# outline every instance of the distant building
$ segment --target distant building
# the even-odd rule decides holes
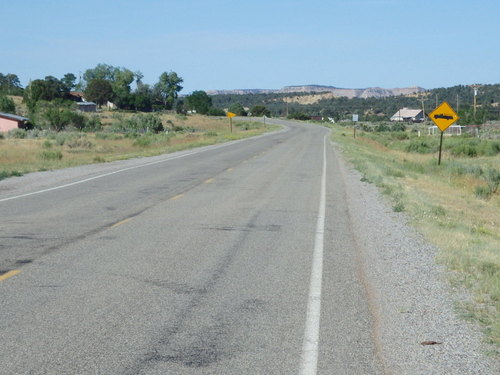
[[[28,123],[30,120],[29,119],[24,117],[11,114],[3,113],[0,112],[0,132],[6,132],[13,129],[22,128],[22,129],[26,128]]]
[[[391,121],[420,122],[424,121],[424,114],[422,110],[416,109],[410,109],[405,107],[397,111],[390,119]]]
[[[95,112],[97,111],[97,107],[96,103],[92,102],[78,102],[77,105],[78,110],[82,112]]]
[[[84,94],[83,92],[71,91],[69,93],[69,98],[74,101],[77,102],[85,102]]]

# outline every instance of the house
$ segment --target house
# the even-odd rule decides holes
[[[29,119],[24,117],[6,113],[1,113],[0,111],[0,132],[6,132],[13,129],[21,128],[25,129],[28,125]]]
[[[97,107],[96,103],[92,102],[78,102],[77,105],[77,109],[82,112],[95,112],[97,111]]]
[[[420,122],[424,121],[424,116],[425,118],[423,111],[418,109],[410,109],[405,107],[405,108],[400,109],[389,119],[392,121],[397,121],[416,122]]]
[[[70,91],[68,95],[70,100],[77,102],[85,102],[84,93],[82,92],[74,91]]]

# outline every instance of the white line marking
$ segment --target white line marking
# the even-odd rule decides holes
[[[323,166],[321,185],[320,199],[315,236],[315,240],[311,273],[309,293],[306,322],[302,352],[302,357],[300,375],[315,375],[317,372],[318,354],[319,338],[321,303],[322,279],[325,218],[326,196],[326,135],[324,139]]]
[[[233,145],[237,143],[259,138],[265,136],[272,134],[273,133],[266,133],[256,137],[251,137],[238,140],[213,146],[209,148],[194,151],[160,160],[155,161],[143,164],[125,168],[115,171],[80,180],[74,182],[45,189],[37,191],[0,199],[0,202],[2,202],[21,198],[39,194],[52,191],[57,190],[87,182],[105,177],[116,174],[135,169],[165,162],[204,152],[205,152],[228,146]],[[288,132],[288,129],[284,130]]]

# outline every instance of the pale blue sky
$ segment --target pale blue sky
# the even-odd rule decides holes
[[[154,84],[162,72],[173,70],[184,79],[183,95],[195,90],[251,88],[280,88],[287,85],[316,84],[350,88],[419,86],[430,88],[477,83],[500,83],[500,0],[310,0],[304,1],[286,0],[93,0],[79,1],[57,0],[0,0],[0,44],[1,48],[0,73],[16,73],[25,86],[30,79],[44,78],[47,74],[60,78],[68,72],[78,75],[85,70],[103,63],[142,71],[146,83]]]

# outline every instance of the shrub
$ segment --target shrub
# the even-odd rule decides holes
[[[483,178],[485,179],[488,185],[488,187],[491,193],[492,194],[496,193],[500,185],[500,171],[492,168],[493,169],[488,169]]]
[[[490,196],[489,188],[486,186],[476,186],[474,192],[476,197],[484,199],[488,199]]]
[[[4,95],[0,95],[0,112],[15,114],[16,109],[14,101],[10,98]]]
[[[452,155],[456,156],[460,156],[475,157],[478,155],[476,147],[474,144],[467,142],[462,142],[452,146],[450,152],[451,150]]]
[[[62,151],[60,151],[45,150],[40,153],[40,158],[44,160],[61,160],[63,156],[61,152]]]
[[[209,109],[207,113],[208,116],[226,116],[226,114],[224,110],[222,109],[212,107],[212,108]]]
[[[93,143],[87,139],[83,137],[78,137],[80,138],[74,138],[70,139],[66,142],[66,146],[70,148],[90,149],[94,147]]]
[[[137,138],[136,138],[134,142],[133,143],[134,146],[145,147],[150,146],[154,139],[152,137],[148,136],[142,136]]]
[[[9,131],[8,130],[7,137],[10,138],[22,139],[26,138],[27,134],[27,133],[25,130],[21,129],[17,128],[19,129],[13,129]]]
[[[97,116],[95,115],[89,118],[86,118],[85,125],[84,129],[87,131],[96,131],[102,129],[102,124],[100,118]]]
[[[483,179],[485,180],[487,185],[476,186],[474,191],[477,198],[488,199],[497,192],[500,185],[500,171],[492,168],[487,170],[483,175]]]
[[[411,140],[409,144],[405,146],[405,151],[409,152],[427,154],[425,153],[430,153],[434,151],[426,140],[414,139],[416,140]]]
[[[398,201],[393,207],[394,212],[403,212],[405,208],[404,203],[402,201]]]
[[[151,132],[158,133],[164,131],[164,127],[158,115],[152,114],[137,114],[126,120],[120,119],[112,125],[115,131],[126,132],[132,132],[143,133],[151,131]]]
[[[311,117],[305,114],[300,112],[296,112],[296,113],[289,114],[287,117],[288,119],[301,120],[310,120],[311,118]]]
[[[16,171],[0,171],[0,180],[11,177],[18,176],[22,176],[23,174],[22,172]]]

